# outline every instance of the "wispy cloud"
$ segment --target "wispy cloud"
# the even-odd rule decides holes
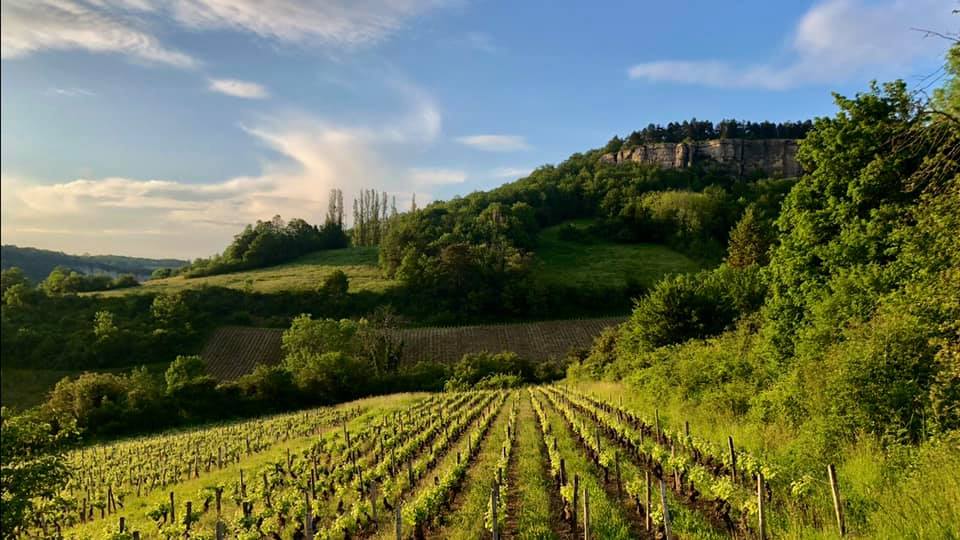
[[[757,88],[779,90],[802,85],[839,82],[869,71],[902,68],[921,56],[942,54],[943,44],[923,37],[912,28],[941,28],[955,4],[950,0],[888,0],[878,3],[867,3],[860,0],[825,0],[812,7],[799,21],[793,33],[790,51],[793,58],[785,62],[738,65],[719,60],[660,60],[636,64],[627,70],[630,78],[650,81],[700,85],[727,88]]]
[[[402,28],[410,19],[454,0],[332,0],[320,2],[305,2],[292,0],[3,0],[2,59],[13,59],[48,50],[84,50],[89,52],[121,54],[138,61],[193,69],[201,63],[189,54],[162,44],[150,28],[158,20],[195,30],[229,30],[251,34],[279,42],[340,47],[358,47],[380,42]]]
[[[413,168],[408,171],[409,177],[416,186],[446,185],[461,184],[467,179],[467,175],[465,171],[456,169],[434,168]]]
[[[52,95],[70,97],[89,97],[94,96],[97,94],[90,90],[84,88],[74,87],[66,88],[52,87],[47,90],[48,94]]]
[[[429,144],[441,131],[442,115],[427,94],[409,85],[402,92],[409,108],[375,125],[337,124],[296,111],[262,118],[254,125],[242,128],[280,158],[267,160],[257,174],[203,184],[176,179],[83,178],[52,184],[42,184],[3,174],[0,219],[3,241],[75,251],[126,253],[137,255],[206,256],[222,249],[242,224],[278,214],[315,221],[323,219],[330,188],[342,188],[348,200],[362,188],[385,190],[397,196],[399,208],[407,208],[414,190],[421,205],[430,200],[429,186],[458,181],[464,173],[443,169],[413,169],[409,175],[397,175],[396,156],[408,155]],[[123,230],[123,236],[109,233]]]
[[[180,68],[194,68],[200,63],[189,55],[161,44],[157,38],[143,29],[134,11],[150,10],[146,3],[103,0],[98,2],[86,2],[79,0],[3,0],[3,23],[0,32],[0,47],[4,59],[17,58],[45,50],[66,50],[77,49],[97,53],[122,54],[139,61],[168,65]]]
[[[514,179],[524,177],[528,175],[532,172],[533,168],[511,167],[500,167],[492,170],[491,173],[495,178],[504,179]]]
[[[210,79],[208,88],[212,91],[235,97],[247,99],[264,99],[269,97],[269,93],[265,87],[259,84],[252,82],[233,79]]]
[[[531,148],[523,136],[516,135],[496,134],[479,134],[477,135],[462,136],[455,140],[460,143],[473,148],[485,151],[496,152],[508,152],[526,150]]]
[[[305,2],[294,0],[180,0],[174,4],[173,15],[181,24],[196,28],[224,28],[250,32],[265,38],[289,42],[328,44],[343,46],[360,46],[380,41],[399,29],[410,19],[432,8],[445,4],[446,0],[330,0],[319,2]]]

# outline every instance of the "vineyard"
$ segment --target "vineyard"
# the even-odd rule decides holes
[[[564,357],[571,349],[588,349],[595,338],[603,329],[621,323],[623,318],[599,318],[512,324],[417,328],[396,330],[396,337],[403,342],[403,361],[411,363],[426,360],[438,360],[444,362],[456,362],[466,353],[512,351],[524,358],[539,360]],[[258,364],[276,365],[282,359],[281,346],[282,329],[235,327],[225,327],[217,330],[208,341],[201,354],[207,364],[209,372],[219,380],[232,380],[251,371]]]
[[[842,502],[832,467],[828,478],[835,504],[823,516],[814,504],[797,512],[798,488],[810,479],[790,479],[745,450],[696,437],[687,426],[666,426],[655,412],[652,418],[568,386],[544,386],[511,391],[476,391],[435,394],[398,394],[290,414],[79,449],[68,456],[72,478],[59,496],[41,502],[54,510],[19,535],[61,538],[328,539],[363,538],[775,538],[792,529],[795,519],[808,520],[829,536],[844,527]]]

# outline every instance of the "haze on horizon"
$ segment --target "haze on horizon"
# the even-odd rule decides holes
[[[494,4],[467,0],[341,1],[318,3],[242,0],[2,0],[2,242],[64,251],[191,259],[219,252],[244,224],[278,215],[321,221],[330,188],[342,188],[348,201],[361,187],[386,190],[405,208],[414,192],[419,203],[489,188],[646,125],[688,119],[798,120],[833,113],[831,90],[849,95],[865,89],[871,79],[901,78],[916,86],[941,65],[945,45],[915,29],[944,30],[953,0],[822,0],[786,4],[752,0],[734,5],[700,2],[651,5],[632,2],[558,7],[551,3]]]

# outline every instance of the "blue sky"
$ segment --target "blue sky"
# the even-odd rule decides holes
[[[646,125],[686,119],[798,120],[833,113],[831,90],[849,94],[865,89],[869,80],[899,78],[915,83],[941,66],[946,43],[910,29],[956,30],[955,0],[824,0],[813,2],[496,2],[488,0],[344,0],[305,3],[277,0],[2,0],[2,242],[77,252],[186,257],[206,256],[221,250],[244,223],[277,215],[321,221],[329,188],[343,188],[348,199],[364,186],[389,191],[405,207],[414,191],[420,203],[492,187]]]

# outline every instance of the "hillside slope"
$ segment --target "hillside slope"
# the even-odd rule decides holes
[[[415,328],[397,330],[396,334],[403,343],[403,362],[411,364],[422,361],[455,362],[468,353],[512,351],[525,358],[540,360],[563,358],[570,350],[589,348],[595,338],[603,329],[623,322],[623,318],[606,318],[550,321],[516,324]],[[209,373],[219,380],[231,380],[251,372],[257,364],[277,365],[282,360],[281,345],[282,329],[238,327],[224,327],[215,331],[205,346],[201,354],[207,364]]]
[[[46,278],[55,267],[64,266],[76,271],[87,274],[101,273],[115,275],[131,273],[139,280],[146,280],[154,269],[161,268],[178,268],[187,264],[186,260],[172,259],[155,259],[110,255],[72,255],[61,252],[13,245],[3,245],[0,249],[0,268],[20,267],[31,281],[38,282]]]
[[[326,277],[338,269],[346,273],[350,282],[350,292],[365,291],[381,292],[396,284],[393,280],[383,278],[377,265],[378,255],[376,247],[358,247],[319,251],[296,259],[288,263],[257,269],[202,277],[188,278],[181,276],[151,280],[134,290],[116,290],[97,294],[113,295],[155,293],[171,293],[186,289],[214,286],[268,293],[284,291],[295,292],[316,290]]]

